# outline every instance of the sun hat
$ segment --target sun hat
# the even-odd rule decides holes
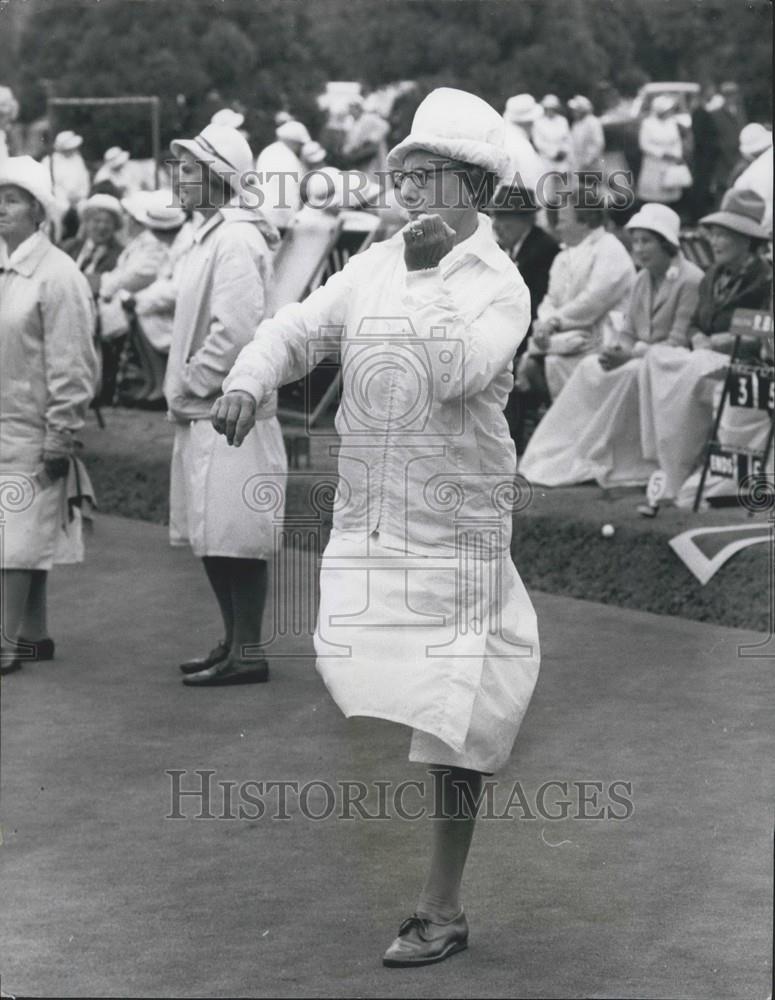
[[[305,177],[302,183],[302,191],[305,203],[312,208],[320,209],[325,208],[336,210],[342,209],[344,202],[344,179],[342,173],[335,167],[325,167],[312,172]]]
[[[54,152],[67,152],[77,150],[82,144],[83,140],[81,136],[70,130],[66,130],[57,134],[54,141]]]
[[[125,211],[139,223],[152,230],[167,231],[180,228],[186,220],[186,214],[180,206],[173,205],[171,192],[167,190],[158,190],[153,192],[142,191],[137,192],[122,199],[121,204]]]
[[[753,158],[760,154],[772,145],[773,139],[772,132],[759,123],[748,123],[741,131],[739,137],[739,150],[742,155],[748,158]]]
[[[275,133],[278,140],[285,142],[294,142],[303,144],[310,142],[311,138],[305,125],[297,120],[290,120],[279,125],[276,129]]]
[[[209,124],[216,125],[225,126],[237,129],[241,128],[245,120],[245,115],[231,108],[223,108],[213,114]]]
[[[317,141],[311,140],[302,147],[301,154],[303,160],[312,165],[321,163],[326,159],[327,153],[324,147]]]
[[[593,110],[592,102],[586,96],[577,94],[568,101],[568,106],[571,110],[580,111],[591,113]]]
[[[501,174],[508,168],[509,158],[504,147],[505,121],[491,105],[471,93],[451,88],[437,88],[427,95],[416,110],[409,135],[388,153],[387,165],[390,170],[400,169],[408,153],[420,149],[466,163],[477,165],[488,171]]]
[[[665,240],[675,247],[680,247],[679,236],[681,221],[679,215],[666,205],[657,203],[646,203],[640,209],[626,224],[624,229],[644,229],[662,236]]]
[[[666,94],[661,94],[656,96],[655,96],[651,103],[651,110],[656,114],[660,114],[670,112],[676,105],[676,101],[674,97]]]
[[[96,193],[87,198],[79,205],[78,210],[81,217],[84,218],[91,212],[100,210],[108,212],[115,216],[119,226],[123,225],[124,218],[121,203],[118,198],[106,193]]]
[[[50,173],[43,165],[27,155],[22,155],[0,159],[0,186],[12,185],[21,188],[33,197],[41,206],[48,217],[52,217],[55,211],[55,203],[51,183]]]
[[[235,128],[223,125],[209,124],[193,139],[172,140],[170,148],[174,156],[179,157],[184,150],[188,151],[196,160],[207,165],[215,174],[228,183],[234,192],[241,190],[240,178],[253,172],[254,160],[249,144],[242,134]]]
[[[507,101],[504,112],[505,119],[514,124],[528,124],[543,116],[543,107],[537,103],[532,94],[524,93],[510,97]]]
[[[0,86],[0,116],[13,121],[17,118],[19,111],[19,105],[11,88],[4,86]]]
[[[756,191],[733,188],[725,193],[722,200],[720,210],[700,219],[700,225],[717,225],[741,234],[760,239],[769,239],[768,234],[762,223],[766,209],[766,202]]]
[[[281,110],[276,113],[274,117],[274,123],[276,127],[277,127],[287,122],[294,120],[292,115],[288,111]]]
[[[561,103],[558,97],[554,94],[546,94],[541,102],[541,106],[545,109],[561,110]]]
[[[497,187],[492,200],[485,210],[489,213],[535,214],[538,209],[535,191],[520,184],[504,184]]]
[[[126,164],[130,158],[129,152],[117,146],[109,148],[105,153],[103,159],[104,164],[111,169],[117,169]]]

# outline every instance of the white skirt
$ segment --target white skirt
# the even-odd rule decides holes
[[[345,716],[375,716],[412,727],[411,760],[430,764],[453,765],[491,774],[507,762],[537,679],[540,657],[537,621],[533,606],[508,552],[492,560],[438,556],[405,555],[380,543],[377,533],[366,539],[333,533],[322,557],[320,578],[320,605],[315,640],[318,672]]]
[[[0,507],[2,515],[0,522],[0,564],[3,569],[50,570],[54,564],[70,564],[83,562],[84,552],[81,511],[76,507],[69,515],[66,495],[67,479],[63,478],[42,488],[33,471],[5,471],[0,472]]]
[[[286,453],[278,420],[273,417],[266,420],[258,421],[239,447],[229,446],[225,438],[215,431],[209,420],[198,420],[176,426],[171,467],[170,512],[170,543],[175,546],[190,545],[196,557],[215,556],[234,558],[267,559],[274,555],[282,538],[287,467]]]

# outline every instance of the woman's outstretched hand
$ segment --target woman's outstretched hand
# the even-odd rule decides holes
[[[226,436],[228,444],[239,447],[255,423],[257,405],[253,396],[245,391],[235,390],[227,393],[217,399],[211,409],[210,418],[214,428],[218,433]]]

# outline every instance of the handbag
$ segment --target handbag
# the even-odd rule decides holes
[[[99,325],[99,334],[102,341],[111,341],[117,339],[129,332],[129,319],[118,295],[108,299],[99,298],[98,303]]]
[[[691,171],[686,163],[671,163],[666,165],[663,170],[662,181],[663,186],[667,188],[687,188],[692,186],[693,182]]]

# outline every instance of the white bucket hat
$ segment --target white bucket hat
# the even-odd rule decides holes
[[[54,141],[54,152],[68,152],[78,149],[82,144],[83,140],[81,136],[70,130],[66,130],[57,134]]]
[[[130,158],[129,152],[119,147],[115,146],[110,148],[104,153],[103,161],[105,165],[112,169],[117,169],[127,163]]]
[[[765,128],[762,124],[756,123],[749,123],[741,130],[739,138],[739,150],[742,155],[749,158],[753,158],[767,150],[773,144],[773,137],[772,132]]]
[[[167,231],[180,228],[186,220],[186,215],[182,207],[171,204],[172,194],[167,190],[159,190],[151,192],[139,191],[122,199],[121,204],[126,212],[139,223],[152,230]]]
[[[503,146],[505,128],[503,118],[487,102],[468,92],[450,88],[438,88],[430,93],[421,103],[414,115],[410,135],[389,152],[387,164],[390,170],[400,169],[408,152],[421,149],[467,163],[477,165],[488,171],[500,174],[508,168],[509,158]]]
[[[593,111],[593,106],[591,101],[586,96],[577,94],[568,101],[568,107],[572,110],[581,112],[590,113]]]
[[[12,185],[20,188],[32,196],[41,206],[48,217],[52,217],[55,207],[50,175],[44,166],[27,155],[0,159],[0,186]]]
[[[250,146],[242,134],[233,127],[210,124],[204,128],[198,136],[189,140],[173,140],[170,146],[173,155],[179,158],[183,150],[190,152],[196,160],[205,164],[216,174],[228,183],[235,192],[240,190],[240,177],[253,171],[254,161]]]
[[[210,124],[228,127],[238,129],[242,127],[246,117],[241,113],[230,108],[223,108],[213,114],[211,118]]]
[[[302,188],[304,199],[307,205],[316,209],[327,208],[333,210],[340,210],[344,203],[344,184],[341,172],[337,168],[327,167],[312,172],[305,177],[302,183]]]
[[[78,206],[78,210],[81,217],[85,218],[90,212],[99,210],[111,213],[115,217],[119,227],[123,225],[124,219],[121,202],[114,196],[104,193],[97,193],[92,195]]]
[[[662,236],[668,242],[675,247],[680,247],[679,237],[681,222],[679,215],[666,205],[657,203],[646,203],[641,208],[625,225],[625,229],[644,229]]]
[[[676,105],[676,101],[674,97],[666,94],[662,94],[655,97],[651,104],[651,109],[654,113],[659,114],[666,113],[674,109]]]
[[[278,140],[286,142],[295,142],[304,145],[312,140],[305,125],[297,120],[290,120],[279,125],[276,129],[276,136]]]
[[[554,94],[546,94],[541,102],[541,106],[545,109],[561,110],[561,103],[558,97]]]
[[[543,116],[544,112],[542,107],[531,94],[524,93],[510,97],[506,103],[504,113],[505,119],[514,124],[528,124],[534,122]]]
[[[311,140],[302,147],[301,154],[304,161],[313,165],[321,163],[326,159],[327,153],[324,147],[317,141]]]

